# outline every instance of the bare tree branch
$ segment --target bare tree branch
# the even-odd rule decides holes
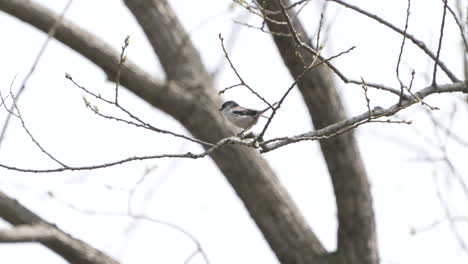
[[[460,17],[460,19],[458,17],[454,10],[447,4],[447,8],[451,14],[456,23],[458,27],[460,32],[460,36],[462,39],[463,46],[465,50],[465,54],[466,52],[468,55],[468,43],[467,36],[464,35],[467,34],[468,34],[468,32],[465,33],[465,29],[466,27],[467,29],[468,25],[464,27],[463,22],[459,21],[464,18]],[[461,1],[459,1],[457,2],[461,3]],[[442,0],[443,2],[445,1],[443,0]]]
[[[442,41],[444,33],[445,21],[447,9],[447,0],[442,0],[444,4],[442,19],[440,31],[439,39],[436,57],[434,65],[433,76],[432,81],[432,85],[435,86],[436,84],[437,70],[437,66],[440,56],[441,49],[442,45]]]
[[[118,264],[118,262],[107,255],[82,241],[77,239],[62,231],[56,226],[47,222],[32,212],[15,200],[9,197],[4,193],[0,191],[0,217],[4,219],[13,225],[19,226],[23,233],[23,238],[27,238],[25,225],[29,226],[30,231],[37,229],[40,225],[42,234],[36,237],[38,242],[41,242],[42,244],[55,252],[71,263],[94,264]],[[16,235],[18,240],[20,239],[17,228],[8,232],[2,232],[5,239],[5,233],[10,233],[10,234],[16,230]]]
[[[207,82],[211,82],[211,77],[204,65],[198,52],[193,45],[190,38],[176,16],[167,0],[125,0],[124,2],[137,20],[144,31],[154,50],[169,80],[175,80],[183,83],[187,86],[198,85]],[[193,83],[194,80],[199,80],[201,83]]]
[[[321,140],[330,138],[351,130],[351,129],[366,123],[370,119],[374,119],[386,116],[391,116],[403,109],[404,109],[414,104],[421,102],[421,99],[436,93],[446,93],[459,92],[468,93],[468,82],[461,82],[457,83],[437,86],[430,86],[420,90],[411,100],[405,100],[400,104],[398,103],[390,107],[385,109],[377,107],[370,111],[367,111],[355,117],[338,122],[321,129],[316,130],[295,136],[276,138],[264,141],[259,145],[263,148],[262,152],[268,152],[280,147],[293,143],[308,140]]]
[[[245,82],[238,72],[236,68],[233,64],[230,58],[224,45],[224,40],[221,34],[219,34],[219,37],[221,44],[222,49],[226,59],[228,62],[231,68],[237,77],[239,79],[240,83],[222,90],[222,91],[219,92],[219,94],[223,94],[229,88],[233,88],[237,86],[243,86],[245,87],[258,98],[268,105],[269,108],[273,109],[273,106],[263,97],[259,94]]]
[[[121,84],[152,105],[166,112],[182,123],[195,137],[206,142],[217,142],[222,139],[231,137],[235,132],[234,126],[228,124],[218,110],[221,101],[210,79],[206,80],[210,75],[199,65],[196,51],[185,41],[181,47],[180,39],[184,39],[185,33],[177,28],[180,24],[169,5],[164,1],[139,1],[133,0],[131,10],[139,21],[139,16],[156,32],[160,32],[160,37],[169,40],[175,37],[177,48],[185,49],[179,55],[188,57],[173,59],[178,62],[185,61],[186,65],[165,65],[166,75],[170,80],[164,83],[154,78],[128,60],[122,67],[120,76]],[[276,255],[293,263],[306,262],[310,263],[317,258],[314,253],[324,249],[272,169],[256,150],[234,144],[226,144],[223,148],[213,151],[210,155],[239,196]],[[57,31],[55,37],[90,60],[104,70],[110,80],[114,80],[118,69],[119,53],[102,41],[65,19]],[[17,0],[0,1],[0,9],[34,26],[43,31],[47,31],[53,24],[55,14],[33,2]],[[154,50],[159,49],[158,56],[166,47],[168,53],[175,51],[170,41],[160,46],[152,42]],[[163,31],[169,31],[174,23],[176,28],[172,33]],[[184,72],[193,68],[194,72]],[[171,63],[170,58],[166,63]]]
[[[405,86],[402,81],[400,75],[400,65],[402,57],[405,44],[407,31],[408,27],[410,14],[411,0],[408,0],[405,25],[404,31],[403,38],[399,54],[396,69],[396,75],[398,80],[400,84],[400,90],[401,88],[400,95],[399,103],[401,104],[401,103],[403,99],[403,95]]]
[[[16,110],[17,116],[20,120],[21,124],[23,128],[26,132],[35,145],[46,155],[51,159],[65,168],[69,166],[66,165],[60,161],[44,148],[35,138],[32,134],[27,127],[19,109],[17,105],[17,99],[11,93],[13,108]]]
[[[185,139],[189,141],[212,147],[214,144],[200,140],[178,133],[164,129],[159,128],[154,126],[149,123],[144,121],[129,110],[125,108],[116,101],[112,101],[104,98],[100,95],[92,92],[85,87],[77,83],[70,74],[66,73],[65,77],[71,81],[75,86],[94,98],[111,105],[115,107],[126,114],[134,121],[131,121],[113,116],[110,116],[100,113],[99,110],[94,107],[93,108],[84,96],[83,100],[85,101],[86,106],[90,108],[93,112],[101,117],[121,122],[138,127],[144,128],[159,133],[172,135],[172,136]]]
[[[47,38],[41,47],[29,71],[23,81],[18,91],[15,96],[15,104],[17,104],[20,98],[26,87],[27,82],[33,74],[42,57],[43,54],[50,41],[53,37],[65,14],[73,1],[69,0],[60,15],[56,20],[53,25],[48,32]],[[0,136],[0,147],[4,140],[6,132],[8,128],[11,117],[11,113],[13,112],[14,106],[11,106],[4,124],[1,131]],[[2,101],[3,103],[3,98]]]
[[[421,41],[412,35],[407,33],[405,34],[403,30],[400,29],[391,23],[386,21],[378,16],[370,13],[354,5],[352,5],[340,0],[326,0],[329,1],[335,2],[341,5],[351,9],[377,21],[382,24],[390,28],[399,34],[404,35],[409,39],[417,46],[422,50],[440,67],[449,78],[453,82],[458,82],[460,81],[448,68],[440,59],[437,59],[437,56],[432,53],[427,47],[424,42]]]
[[[182,158],[195,159],[202,158],[210,154],[221,147],[230,144],[237,144],[252,147],[255,142],[251,142],[245,141],[236,136],[232,136],[221,140],[216,144],[204,151],[200,153],[196,154],[190,152],[179,154],[165,154],[142,156],[136,156],[130,157],[116,161],[109,162],[96,165],[80,166],[70,166],[62,167],[54,169],[32,169],[16,167],[3,164],[0,164],[0,167],[3,168],[16,171],[32,173],[48,173],[55,172],[72,171],[89,170],[100,169],[114,166],[126,163],[133,161],[139,161],[152,159],[171,158]]]
[[[453,221],[454,217],[452,214],[450,209],[447,203],[444,199],[441,192],[440,187],[436,180],[436,174],[434,174],[433,177],[434,182],[436,189],[436,194],[439,201],[444,212],[446,218],[449,219],[448,223],[452,232],[454,235],[460,247],[465,253],[466,254],[468,254],[468,246],[465,241],[463,237],[459,231],[456,225],[455,221]]]
[[[49,241],[53,240],[56,236],[55,229],[51,228],[51,227],[39,224],[35,224],[31,225],[18,225],[8,229],[4,229],[0,230],[0,243],[14,243],[37,242],[42,242]]]
[[[194,252],[186,258],[189,259],[195,255],[200,254],[203,258],[207,264],[211,263],[210,262],[206,253],[202,247],[199,239],[193,234],[186,229],[180,226],[170,222],[154,218],[147,215],[133,212],[131,200],[135,191],[138,186],[146,176],[145,173],[136,184],[128,192],[129,194],[127,206],[125,212],[103,211],[96,211],[96,210],[80,208],[71,203],[61,200],[51,193],[49,193],[49,197],[71,209],[82,214],[93,216],[99,215],[102,216],[106,216],[119,217],[130,218],[135,221],[147,221],[147,222],[165,226],[182,234],[192,241],[196,248]]]
[[[354,136],[350,132],[325,140],[321,140],[320,144],[333,184],[337,204],[339,225],[338,230],[338,244],[336,254],[330,255],[345,263],[374,264],[378,263],[378,250],[375,229],[375,222],[369,183]],[[303,70],[303,61],[310,63],[318,52],[314,50],[310,39],[307,39],[308,34],[298,19],[292,20],[291,10],[284,11],[290,5],[289,1],[281,0],[262,0],[257,2],[265,17],[269,18],[266,22],[271,32],[293,33],[293,37],[272,36],[280,53],[293,78],[299,76]],[[333,80],[330,70],[337,74],[340,79],[348,83],[352,82],[338,71],[332,68],[331,64],[326,64],[309,71],[298,83],[298,87],[308,108],[315,128],[319,129],[346,119],[344,107]],[[271,20],[282,21],[286,24],[277,24],[269,22]],[[314,253],[320,255],[320,250]],[[395,89],[398,95],[400,91]],[[362,85],[360,81],[355,82]]]

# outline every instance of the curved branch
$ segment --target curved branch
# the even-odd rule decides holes
[[[351,132],[339,136],[320,141],[320,146],[326,162],[331,177],[336,199],[338,214],[338,248],[336,256],[345,263],[374,264],[378,263],[378,252],[374,212],[372,206],[372,199],[368,179],[355,138]],[[264,19],[270,31],[292,35],[292,37],[285,37],[276,34],[272,36],[285,64],[294,78],[300,75],[304,67],[304,63],[310,63],[317,54],[302,24],[287,7],[291,5],[289,0],[262,0],[257,2],[263,13],[269,19]],[[344,107],[333,80],[332,71],[342,78],[336,69],[330,68],[330,65],[323,65],[312,70],[305,74],[298,84],[299,89],[309,110],[315,128],[319,129],[347,118]],[[278,21],[284,23],[270,23],[271,20]]]
[[[436,55],[429,50],[425,44],[425,43],[417,39],[412,35],[407,33],[390,23],[376,15],[370,13],[354,5],[352,5],[340,0],[326,0],[331,1],[344,6],[362,14],[377,21],[409,39],[417,46],[423,51],[442,69],[452,82],[458,82],[460,81],[448,68],[443,62],[438,59]]]
[[[0,217],[4,219],[13,225],[17,226],[28,225],[34,225],[37,232],[37,226],[40,226],[41,231],[40,235],[36,232],[36,237],[29,236],[30,240],[38,241],[58,254],[71,263],[94,264],[118,264],[118,262],[107,255],[82,241],[72,237],[72,236],[62,231],[56,226],[47,222],[32,212],[15,200],[9,197],[4,193],[0,191]],[[16,241],[10,241],[13,242],[18,242],[22,239],[27,239],[28,235],[24,234],[20,238],[17,233]],[[5,232],[0,233],[5,239]],[[21,228],[24,233],[25,228]],[[30,232],[34,228],[29,228]]]
[[[386,109],[378,108],[363,113],[354,117],[341,121],[320,129],[294,136],[276,138],[265,141],[260,144],[263,148],[262,152],[268,152],[287,145],[303,141],[320,140],[326,139],[348,131],[352,128],[364,123],[368,120],[385,116],[390,116],[414,104],[421,102],[422,99],[432,94],[439,93],[446,93],[459,92],[468,93],[468,82],[461,82],[457,83],[437,86],[430,86],[423,89],[414,94],[414,97],[405,99],[400,103],[394,105]]]
[[[316,259],[316,253],[324,251],[323,247],[311,229],[272,169],[256,150],[237,145],[229,144],[210,154],[210,155],[237,193],[269,244],[280,260],[289,263],[313,263]],[[179,121],[197,138],[206,142],[217,142],[223,138],[227,138],[235,134],[234,130],[219,113],[218,109],[221,102],[216,91],[212,85],[211,79],[206,80],[203,75],[198,78],[196,74],[186,74],[196,79],[184,78],[171,81],[164,84],[148,74],[129,61],[125,62],[120,72],[121,84],[150,104],[166,112]],[[109,79],[114,79],[118,68],[119,53],[102,41],[69,21],[65,20],[57,30],[55,37],[90,60],[105,71]],[[33,2],[17,0],[0,1],[0,9],[46,32],[53,24],[57,15]],[[168,14],[160,9],[156,9],[158,17]],[[171,26],[157,23],[151,26]],[[181,85],[191,88],[195,87],[200,89],[184,89]],[[150,3],[148,8],[155,8]]]
[[[165,71],[168,79],[173,80],[182,81],[187,80],[186,85],[190,83],[194,80],[201,80],[201,83],[208,81],[211,77],[204,65],[198,52],[193,45],[189,36],[185,31],[167,0],[125,0],[124,2],[132,13],[144,31]]]

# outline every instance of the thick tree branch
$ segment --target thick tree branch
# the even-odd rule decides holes
[[[200,84],[211,81],[211,77],[204,65],[198,52],[193,45],[189,36],[185,31],[167,0],[125,0],[124,2],[137,20],[144,31],[169,79],[183,82],[185,80],[189,81],[185,85],[193,84],[193,80],[200,80]]]
[[[320,141],[320,145],[327,164],[334,188],[337,203],[339,227],[338,232],[338,249],[337,256],[345,263],[374,264],[378,262],[378,249],[376,240],[375,221],[369,183],[356,141],[352,133],[347,133],[336,137]],[[311,41],[307,39],[308,35],[303,26],[297,19],[291,20],[292,14],[292,9],[286,12],[285,7],[290,6],[289,1],[282,0],[264,0],[257,1],[265,16],[269,18],[265,20],[270,30],[274,32],[294,34],[292,38],[278,35],[272,36],[283,59],[291,74],[295,78],[300,75],[304,67],[304,61],[310,64],[315,54]],[[346,119],[345,109],[338,93],[330,70],[325,65],[316,68],[307,73],[298,83],[299,89],[306,103],[316,129],[324,128],[329,125]],[[272,24],[271,20],[280,22]]]
[[[273,250],[280,260],[285,263],[313,263],[317,252],[324,252],[323,247],[308,225],[289,195],[279,181],[272,169],[256,150],[236,145],[227,145],[210,154],[210,155],[236,191]],[[218,109],[221,102],[210,80],[194,79],[197,74],[187,74],[190,78],[181,77],[182,81],[176,80],[163,84],[143,71],[134,64],[128,61],[123,65],[120,75],[121,84],[150,104],[168,113],[179,121],[197,138],[206,142],[217,142],[234,134],[234,130],[219,113]],[[78,27],[69,21],[65,20],[57,30],[55,37],[81,54],[103,69],[108,75],[109,79],[113,79],[118,68],[119,54],[111,47],[94,36]],[[0,9],[15,16],[45,32],[52,26],[57,15],[31,1],[9,0],[11,1],[0,1]],[[159,9],[154,5],[149,4],[148,8],[154,8],[153,12],[158,17],[173,13]],[[154,23],[153,27],[169,27],[171,25]],[[181,85],[192,87],[200,87],[204,89],[182,89]],[[167,69],[169,79],[174,78],[179,74],[170,75]],[[196,64],[183,66],[194,67]],[[155,48],[161,48],[164,53],[164,46]],[[186,36],[177,36],[182,39]],[[161,29],[153,29],[157,32]],[[184,59],[180,61],[191,61]],[[166,9],[171,8],[166,5]]]
[[[119,65],[120,53],[116,49],[89,32],[81,28],[67,19],[62,19],[61,23],[56,30],[54,37],[97,65],[107,74],[107,78],[111,80],[115,79]],[[160,109],[167,112],[172,108],[174,104],[183,104],[183,101],[187,99],[180,87],[174,83],[165,83],[152,77],[128,59],[121,68],[120,79],[121,84],[127,87],[131,87],[130,90],[137,95],[143,98],[148,98],[160,107]],[[0,10],[10,14],[44,32],[48,32],[53,26],[60,16],[46,8],[39,5],[32,1],[23,0],[0,1]]]
[[[32,212],[15,200],[9,197],[4,193],[0,191],[0,217],[4,219],[15,226],[20,226],[10,232],[4,231],[0,232],[0,241],[8,242],[6,236],[8,232],[12,240],[12,233],[16,230],[16,239],[20,240],[21,236],[17,233],[21,230],[23,239],[28,238],[26,232],[36,231],[36,236],[34,241],[38,241],[58,254],[71,263],[90,264],[117,264],[118,262],[107,255],[82,241],[77,239],[62,231],[57,227],[47,222],[37,215]],[[30,238],[33,238],[33,234],[29,233]],[[29,224],[29,229],[24,226]],[[10,241],[13,242],[20,242],[18,241]]]
[[[43,225],[39,224],[35,224],[31,225],[19,225],[12,228],[0,230],[0,243],[15,243],[34,242],[38,242],[51,241],[56,235],[56,230],[48,226]]]

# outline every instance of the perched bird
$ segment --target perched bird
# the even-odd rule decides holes
[[[260,111],[246,108],[239,106],[236,102],[232,101],[226,101],[222,106],[220,110],[225,117],[234,125],[245,130],[248,130],[258,122],[258,120],[263,113],[270,109],[270,107]]]

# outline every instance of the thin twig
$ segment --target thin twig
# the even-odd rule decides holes
[[[72,204],[62,200],[60,200],[56,197],[53,194],[49,193],[49,197],[71,209],[83,214],[90,215],[97,215],[117,217],[122,217],[131,218],[135,220],[144,221],[149,221],[147,222],[163,225],[177,231],[181,233],[187,237],[194,243],[196,247],[198,252],[202,255],[206,263],[210,264],[208,258],[202,247],[200,242],[192,233],[178,225],[174,224],[170,222],[158,219],[142,214],[131,214],[127,212],[115,212],[111,211],[107,212],[98,211],[87,209],[79,208]]]
[[[252,13],[265,20],[267,20],[272,23],[280,25],[284,25],[286,23],[284,22],[275,20],[263,15],[263,14],[258,11],[257,12],[258,8],[247,3],[247,1],[241,0],[233,0],[233,2],[235,2],[244,8],[248,11]],[[262,8],[262,12],[265,12],[269,14],[275,14],[275,12]]]
[[[287,37],[291,37],[291,34],[289,33],[276,32],[265,29],[263,25],[261,27],[257,26],[244,22],[239,21],[237,20],[233,20],[234,23],[244,26],[251,29],[256,29],[264,33],[269,34],[275,36]]]
[[[320,16],[320,18],[318,30],[316,40],[316,50],[319,50],[320,46],[320,36],[322,31],[322,27],[324,22],[324,15],[326,7],[326,5],[327,7],[326,2],[323,6]],[[301,6],[304,7],[305,5]]]
[[[115,105],[119,106],[118,100],[118,96],[120,81],[120,77],[122,65],[124,64],[127,58],[126,55],[124,55],[126,48],[129,46],[130,36],[129,34],[125,39],[124,41],[124,45],[121,48],[121,52],[119,60],[118,67],[116,75],[115,88]]]
[[[400,77],[400,73],[399,69],[406,39],[407,31],[409,22],[410,10],[411,4],[411,0],[408,0],[407,10],[406,14],[406,18],[404,30],[403,38],[398,58],[396,69],[396,75],[400,85],[400,94],[399,103],[400,105],[403,99],[403,95],[405,86],[403,83],[403,82]]]
[[[447,203],[442,196],[442,194],[439,186],[436,180],[436,175],[435,173],[433,177],[436,190],[436,194],[439,201],[447,219],[453,219],[453,217],[449,207],[448,207]],[[448,221],[451,230],[455,237],[460,247],[464,252],[468,254],[468,247],[453,221]]]
[[[406,36],[409,39],[417,46],[427,54],[432,60],[436,62],[438,66],[442,69],[452,82],[456,83],[461,81],[448,69],[448,68],[440,59],[436,59],[436,57],[427,47],[424,42],[417,39],[412,35],[407,33]],[[352,5],[340,0],[325,0],[328,1],[332,1],[351,9],[368,17],[371,18],[388,27],[400,34],[404,34],[403,30],[399,29],[399,28],[383,19],[376,15],[370,13],[354,5]]]
[[[452,8],[447,4],[447,8],[451,14],[456,23],[459,28],[461,37],[464,45],[465,52],[468,53],[468,41],[466,35],[465,37],[464,27],[462,23],[458,18],[456,14]],[[441,0],[443,1],[445,0]]]
[[[283,102],[286,98],[287,96],[305,74],[312,69],[322,64],[325,64],[330,61],[353,50],[356,47],[352,47],[347,50],[339,53],[329,58],[316,63],[318,56],[315,56],[315,57],[311,64],[307,67],[306,67],[302,73],[298,75],[294,81],[286,91],[278,102],[277,106],[272,108],[272,113],[268,119],[268,120],[263,129],[257,138],[261,141],[263,141],[263,137],[272,120],[276,113],[276,112],[281,106]]]
[[[239,80],[241,84],[234,85],[227,88],[219,92],[219,94],[225,93],[224,92],[228,89],[233,88],[239,86],[243,86],[245,87],[258,98],[268,105],[269,108],[273,108],[271,104],[263,97],[259,94],[246,83],[238,72],[234,65],[233,64],[228,54],[224,45],[224,40],[221,34],[219,34],[219,37],[223,51],[227,60],[229,63],[231,68]]]
[[[253,147],[255,145],[251,142],[247,142],[240,139],[236,136],[235,136],[222,139],[216,144],[205,151],[200,153],[196,154],[190,152],[179,154],[165,154],[142,156],[136,156],[130,157],[116,161],[96,165],[82,166],[76,166],[74,167],[70,166],[61,168],[49,169],[28,169],[2,164],[0,164],[1,168],[23,172],[34,173],[48,173],[55,172],[72,171],[89,170],[105,168],[123,164],[128,162],[145,160],[167,158],[178,158],[195,159],[202,158],[208,155],[219,148],[225,145],[230,144],[236,144],[245,146],[249,147]]]
[[[73,0],[69,0],[59,16],[52,26],[48,33],[47,37],[45,41],[41,47],[29,71],[25,77],[18,91],[15,96],[17,104],[19,100],[26,87],[26,85],[31,76],[32,76],[50,41],[54,36],[57,29],[60,25],[63,19],[65,14],[69,8]],[[11,118],[11,114],[14,107],[15,106],[11,106],[5,121],[4,125],[0,134],[0,147],[2,143],[3,143],[8,126]]]
[[[367,110],[366,112],[352,118],[338,122],[321,129],[312,131],[294,136],[273,138],[273,139],[266,140],[260,143],[261,151],[263,153],[268,152],[287,145],[303,141],[311,141],[325,139],[342,134],[368,122],[369,118],[369,113]],[[414,104],[421,102],[421,99],[433,94],[440,93],[444,93],[459,92],[468,93],[468,82],[460,82],[452,84],[442,85],[435,87],[431,85],[415,93],[413,97],[403,101],[401,105],[397,104],[385,109],[377,107],[372,110],[370,114],[372,120],[374,120],[386,116],[390,116]]]
[[[372,114],[370,106],[370,99],[369,99],[367,91],[368,91],[367,84],[366,86],[364,78],[361,77],[363,83],[362,88],[363,88],[366,102],[366,105],[368,110],[369,118],[368,120],[371,121]]]
[[[420,228],[412,228],[411,231],[411,235],[416,235],[420,233],[425,232],[432,230],[438,226],[442,224],[446,221],[455,222],[468,223],[468,217],[466,216],[453,216],[450,218],[446,218],[438,220],[435,221],[427,225]]]
[[[65,76],[68,79],[78,88],[82,90],[89,95],[97,99],[114,106],[118,108],[118,109],[126,114],[131,118],[138,122],[138,123],[133,122],[126,120],[114,117],[106,116],[106,118],[112,119],[118,121],[124,122],[139,127],[151,130],[156,132],[165,134],[169,134],[173,136],[181,138],[197,143],[207,146],[213,146],[212,143],[207,142],[193,138],[180,134],[167,130],[158,128],[144,121],[125,108],[120,105],[121,104],[117,105],[114,101],[108,100],[99,95],[92,92],[85,87],[77,83],[70,74],[66,73]],[[98,109],[93,107],[91,108],[95,113],[99,113]],[[106,115],[101,114],[102,118]]]
[[[447,0],[442,0],[444,4],[443,14],[442,19],[440,31],[439,41],[437,51],[437,53],[434,65],[433,76],[432,85],[435,86],[437,82],[436,83],[437,66],[439,59],[442,45],[442,41],[444,33],[445,22],[447,7]]]
[[[10,94],[8,95],[4,98],[0,90],[0,98],[2,102],[2,107],[3,105],[7,113],[11,116],[11,115],[16,117],[18,118],[20,117],[16,114],[15,114],[13,110],[14,110],[13,107],[10,110],[6,105],[6,100],[12,93],[13,95],[12,90],[14,88],[12,88],[16,79],[17,75],[15,75],[11,83],[10,84],[10,90],[9,88]]]
[[[23,128],[29,136],[30,138],[37,147],[45,154],[51,159],[65,168],[70,168],[62,162],[60,161],[42,147],[41,145],[35,138],[29,130],[26,125],[24,120],[16,103],[16,99],[12,93],[11,96],[12,97],[14,110],[16,110],[17,116],[19,119],[21,123]]]
[[[336,136],[351,130],[367,122],[369,118],[369,114],[367,110],[365,113],[343,121],[338,122],[321,129],[304,133],[300,135],[289,137],[281,137],[263,141],[259,145],[257,141],[247,142],[235,137],[224,138],[212,147],[201,153],[195,154],[188,152],[184,154],[164,154],[148,156],[131,157],[121,160],[98,165],[77,167],[71,167],[52,169],[45,169],[41,170],[35,169],[27,169],[1,164],[0,167],[11,170],[34,173],[42,173],[96,169],[109,167],[133,161],[164,158],[189,158],[193,159],[202,158],[219,148],[227,144],[237,144],[249,147],[254,147],[259,146],[262,148],[261,152],[268,152],[286,145],[302,141],[319,140]],[[416,98],[424,98],[430,95],[438,93],[444,93],[459,92],[468,93],[468,82],[459,82],[459,83],[443,85],[435,87],[431,85],[415,93]],[[409,100],[405,100],[401,106],[397,104],[385,109],[377,107],[370,112],[373,120],[386,116],[391,116],[404,109],[416,103],[421,102],[414,98]]]

